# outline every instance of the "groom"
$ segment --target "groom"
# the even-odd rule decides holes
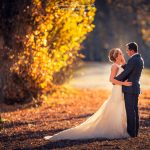
[[[114,78],[120,81],[124,81],[128,79],[129,82],[132,82],[132,86],[123,86],[122,89],[124,94],[125,104],[127,116],[127,131],[131,137],[136,137],[138,134],[139,124],[138,105],[138,99],[140,92],[140,84],[139,82],[142,70],[144,67],[144,62],[141,56],[138,52],[138,46],[135,42],[131,42],[126,45],[127,46],[127,50],[126,51],[128,55],[131,58],[127,61],[129,62],[121,67],[125,70],[123,72],[116,77]]]

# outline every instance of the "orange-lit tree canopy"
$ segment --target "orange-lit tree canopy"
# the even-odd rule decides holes
[[[42,2],[42,0],[33,0],[32,16],[34,21],[34,26],[30,27],[25,39],[24,40],[24,50],[19,54],[18,58],[14,64],[11,68],[11,72],[17,74],[18,76],[23,82],[26,89],[32,93],[36,94],[41,91],[49,91],[53,86],[54,75],[55,73],[63,70],[65,72],[67,67],[72,65],[75,60],[80,57],[79,50],[80,50],[82,41],[86,38],[87,33],[93,30],[94,26],[92,23],[94,18],[95,12],[96,10],[94,6],[94,0],[75,0],[77,1],[69,0],[52,0],[54,1],[48,0]],[[24,97],[23,92],[16,90],[16,94],[13,94],[14,98]],[[9,91],[7,97],[12,96]],[[13,54],[11,57],[13,58]]]

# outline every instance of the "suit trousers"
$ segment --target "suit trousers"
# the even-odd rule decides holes
[[[138,100],[139,94],[125,93],[124,92],[125,105],[127,117],[127,131],[131,137],[136,137],[138,135],[139,125],[139,121],[138,106]]]

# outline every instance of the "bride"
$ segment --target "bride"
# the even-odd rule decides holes
[[[123,81],[125,82],[118,81],[113,78],[123,71],[123,68],[121,67],[125,62],[122,52],[119,48],[115,48],[110,50],[109,55],[109,60],[113,63],[111,68],[110,81],[113,84],[112,93],[111,95],[95,113],[84,122],[79,125],[75,127],[70,128],[53,135],[54,136],[45,136],[44,139],[47,140],[62,140],[67,139],[71,140],[80,139],[89,139],[93,138],[110,139],[114,139],[125,138],[129,137],[127,130],[126,112],[125,108],[124,97],[122,91],[122,85],[127,86],[131,86],[132,84],[131,82]]]

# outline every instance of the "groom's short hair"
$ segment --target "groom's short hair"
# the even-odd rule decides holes
[[[131,42],[127,44],[126,43],[126,47],[127,45],[129,50],[133,50],[134,52],[138,52],[138,46],[136,42]]]

